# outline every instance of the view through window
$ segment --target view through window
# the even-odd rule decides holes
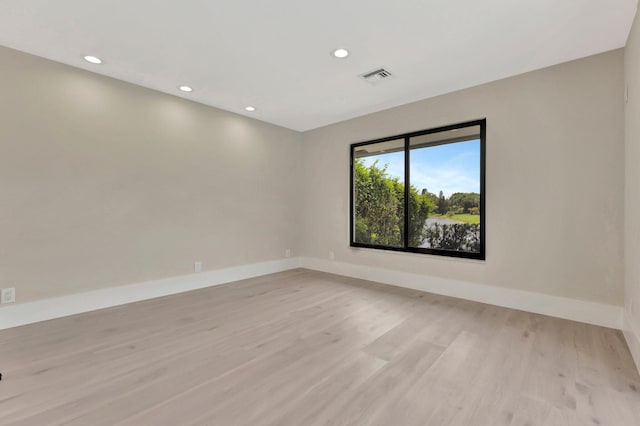
[[[352,172],[351,183],[352,194],[351,211],[351,246],[364,247],[473,258],[484,259],[484,164],[485,120],[470,122],[351,145]]]

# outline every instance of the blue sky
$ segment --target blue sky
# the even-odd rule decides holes
[[[420,191],[426,187],[429,192],[437,194],[442,190],[446,197],[456,192],[480,192],[480,140],[473,140],[464,142],[454,143],[419,149],[411,150],[411,184]],[[397,177],[403,182],[404,176],[404,152],[397,152],[363,158],[364,164],[369,166],[377,159],[379,165],[388,164],[387,171],[390,176]]]

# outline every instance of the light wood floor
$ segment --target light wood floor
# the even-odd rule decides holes
[[[7,330],[0,332],[0,368],[6,377],[0,383],[0,424],[5,425],[293,425],[613,425],[640,425],[640,380],[620,331],[306,270],[296,270],[216,287]]]

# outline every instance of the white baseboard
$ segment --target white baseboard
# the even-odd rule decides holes
[[[283,259],[193,274],[150,281],[134,284],[109,288],[20,304],[12,305],[0,308],[0,330],[18,326],[96,310],[164,296],[222,284],[230,282],[293,269],[300,266],[300,258]]]
[[[624,315],[623,330],[624,335],[637,368],[640,374],[640,331],[633,324],[629,317],[629,313],[625,311]]]
[[[0,308],[0,330],[18,326],[76,314],[198,289],[301,267],[449,296],[608,327],[623,329],[623,308],[615,306],[499,287],[490,286],[392,270],[306,257],[278,260],[138,283],[20,304],[12,305]],[[625,335],[637,364],[640,359],[640,335],[625,324]]]
[[[301,257],[301,264],[303,268],[332,273],[362,279],[439,294],[474,301],[591,324],[618,329],[622,328],[623,307],[610,305],[500,287],[484,285],[374,267],[339,262],[315,258]]]

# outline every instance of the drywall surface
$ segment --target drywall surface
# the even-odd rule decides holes
[[[625,335],[638,367],[640,370],[640,222],[640,76],[640,19],[637,14],[624,51],[625,82],[628,92],[628,99],[625,105],[625,249]]]
[[[0,287],[16,287],[19,303],[191,273],[194,260],[201,260],[205,271],[280,259],[288,247],[292,254],[327,260],[330,250],[342,262],[547,294],[621,306],[623,299],[623,190],[624,177],[623,51],[614,51],[384,111],[302,134],[0,47],[0,206]],[[487,258],[484,262],[348,248],[349,177],[349,143],[487,117]]]
[[[620,306],[623,302],[623,185],[624,178],[623,51],[617,50],[391,109],[304,133],[304,175],[303,256],[328,260],[330,251],[334,253],[336,261],[540,293]],[[486,261],[474,261],[349,247],[349,145],[353,143],[487,117],[486,221]]]
[[[286,247],[297,253],[299,219],[301,135],[296,132],[1,47],[0,51],[0,287],[16,287],[18,303],[192,273],[197,259],[205,271],[284,258]]]

